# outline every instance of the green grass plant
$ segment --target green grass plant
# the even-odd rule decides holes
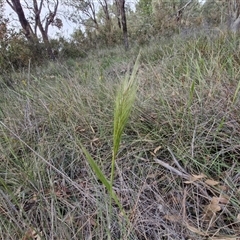
[[[111,181],[111,188],[112,188],[114,177],[115,162],[119,151],[121,141],[124,129],[130,116],[131,110],[132,110],[136,95],[137,87],[137,79],[136,77],[139,65],[139,62],[140,54],[139,54],[130,77],[129,76],[129,72],[120,86],[120,88],[117,92],[116,100],[115,103],[114,116],[113,137],[113,153],[112,157],[111,176],[110,183]]]
[[[111,167],[111,171],[110,180],[108,180],[104,173],[103,173],[98,165],[91,156],[89,152],[82,146],[81,147],[90,165],[97,177],[102,183],[105,187],[109,193],[110,199],[110,214],[112,214],[112,198],[120,209],[125,218],[127,217],[121,204],[116,194],[113,189],[114,180],[115,172],[115,164],[119,150],[123,132],[129,118],[135,99],[137,88],[137,78],[136,78],[139,62],[140,54],[139,54],[136,61],[131,74],[128,72],[116,93],[116,96],[113,121],[113,145]],[[111,226],[111,218],[110,220],[110,228]],[[108,237],[111,239],[111,236]]]

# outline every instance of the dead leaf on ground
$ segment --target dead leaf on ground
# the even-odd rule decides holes
[[[206,175],[202,173],[199,175],[192,174],[192,176],[196,179],[201,179],[206,177]]]
[[[91,140],[91,142],[95,142],[99,140],[99,138],[93,138],[95,139]]]
[[[228,187],[224,185],[219,185],[218,188],[219,189],[223,191],[227,191],[228,189]]]
[[[157,146],[159,147],[155,148],[153,152],[154,152],[155,155],[162,147],[163,146]]]
[[[206,174],[205,176],[202,172],[200,175],[196,175],[192,174],[189,179],[189,181],[186,181],[183,183],[190,184],[198,180],[202,179],[206,177]]]
[[[151,151],[150,150],[150,154],[154,157],[156,157],[156,154]]]
[[[33,240],[31,239],[37,240],[41,240],[42,238],[34,229],[30,228],[25,234],[22,239],[23,240]]]
[[[192,232],[202,236],[208,236],[208,234],[203,231],[202,231],[199,229],[189,225],[190,224],[186,224],[186,227]]]
[[[228,204],[229,202],[229,197],[227,196],[223,196],[219,198],[219,202],[223,204]]]
[[[210,212],[215,213],[221,210],[221,207],[217,204],[212,203],[208,205],[207,204],[207,209],[206,207],[207,211],[212,211]]]
[[[210,221],[211,219],[216,217],[216,213],[220,211],[221,210],[221,206],[219,204],[221,200],[221,198],[213,197],[210,203],[211,204],[209,204],[205,206],[203,212],[204,210],[204,220],[206,221]]]
[[[208,185],[211,186],[215,186],[219,184],[220,183],[214,180],[208,179],[204,182]]]
[[[85,132],[86,130],[87,129],[80,127],[82,126],[77,126],[76,128],[75,126],[75,131],[80,133],[81,132]]]
[[[210,204],[209,205],[211,206],[211,210],[214,212],[217,212],[221,210],[221,206],[220,208],[219,203],[225,203],[227,200],[225,198],[221,197],[213,197]]]

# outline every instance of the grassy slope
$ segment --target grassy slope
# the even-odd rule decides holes
[[[125,224],[117,206],[113,205],[113,217],[109,217],[109,196],[90,168],[80,146],[80,141],[90,153],[104,173],[110,178],[110,174],[113,140],[113,118],[116,89],[122,80],[127,69],[131,69],[138,52],[135,48],[125,55],[122,49],[103,50],[90,55],[87,59],[62,63],[50,63],[46,66],[35,69],[30,72],[12,73],[13,88],[4,86],[1,90],[0,158],[0,236],[4,239],[32,239],[33,235],[43,239],[106,239],[108,235],[113,239],[213,239],[218,236],[234,236],[239,234],[240,180],[240,122],[238,93],[240,53],[238,38],[223,35],[215,37],[200,35],[162,40],[143,47],[137,79],[139,84],[135,105],[124,132],[120,151],[117,157],[114,189],[130,220]],[[111,218],[111,229],[107,227]]]

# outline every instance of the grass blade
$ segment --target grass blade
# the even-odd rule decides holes
[[[81,145],[81,147],[86,157],[89,164],[97,177],[102,183],[106,188],[115,202],[122,211],[123,209],[121,203],[120,203],[116,194],[114,191],[111,191],[111,185],[107,178],[106,178],[104,174],[98,166],[97,164],[86,149]]]

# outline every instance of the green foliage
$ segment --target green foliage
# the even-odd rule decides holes
[[[188,32],[194,31],[194,28],[198,28],[202,23],[202,11],[201,6],[197,0],[191,2],[187,7],[183,8],[189,1],[155,1],[151,2],[147,1],[140,2],[141,7],[138,5],[135,13],[133,13],[128,17],[129,29],[130,36],[132,40],[140,44],[148,43],[153,38],[157,39],[163,36],[170,36],[183,30]],[[151,14],[144,14],[145,11],[151,11]],[[179,12],[180,8],[182,10]]]
[[[227,13],[226,15],[227,9],[227,5],[224,1],[206,0],[202,8],[203,10],[203,14],[204,20],[210,27],[213,26],[218,26],[221,24],[225,23],[227,19]]]
[[[11,69],[20,69],[28,67],[29,63],[34,66],[39,64],[42,65],[46,62],[48,58],[45,45],[42,43],[29,43],[24,37],[21,33],[9,33],[9,32],[5,34],[4,38],[0,40],[0,66],[4,71],[8,71]],[[70,40],[66,40],[64,37],[59,37],[59,39],[54,39],[50,40],[50,44],[54,54],[57,59],[67,59],[71,58],[74,59],[84,57],[86,56],[86,52],[91,48],[87,45],[87,41],[85,38],[81,39],[75,37]]]
[[[136,10],[137,8],[137,13],[139,13],[145,17],[146,17],[146,18],[151,16],[153,12],[152,5],[152,0],[141,0],[137,3]]]
[[[2,39],[0,39],[0,67],[4,70],[8,71],[10,69],[17,69],[27,67],[30,61],[32,65],[36,64],[43,64],[43,59],[47,57],[46,56],[44,49],[45,49],[44,44],[38,43],[38,42],[31,44],[25,39],[21,32],[20,33],[12,32],[7,31],[4,35]]]
[[[76,34],[69,40],[67,40],[63,37],[59,37],[58,39],[54,39],[50,41],[53,51],[55,54],[56,58],[61,59],[67,59],[71,58],[73,59],[80,58],[86,56],[86,53],[89,49],[86,43],[86,46],[85,43],[85,38],[82,38],[82,39]]]

